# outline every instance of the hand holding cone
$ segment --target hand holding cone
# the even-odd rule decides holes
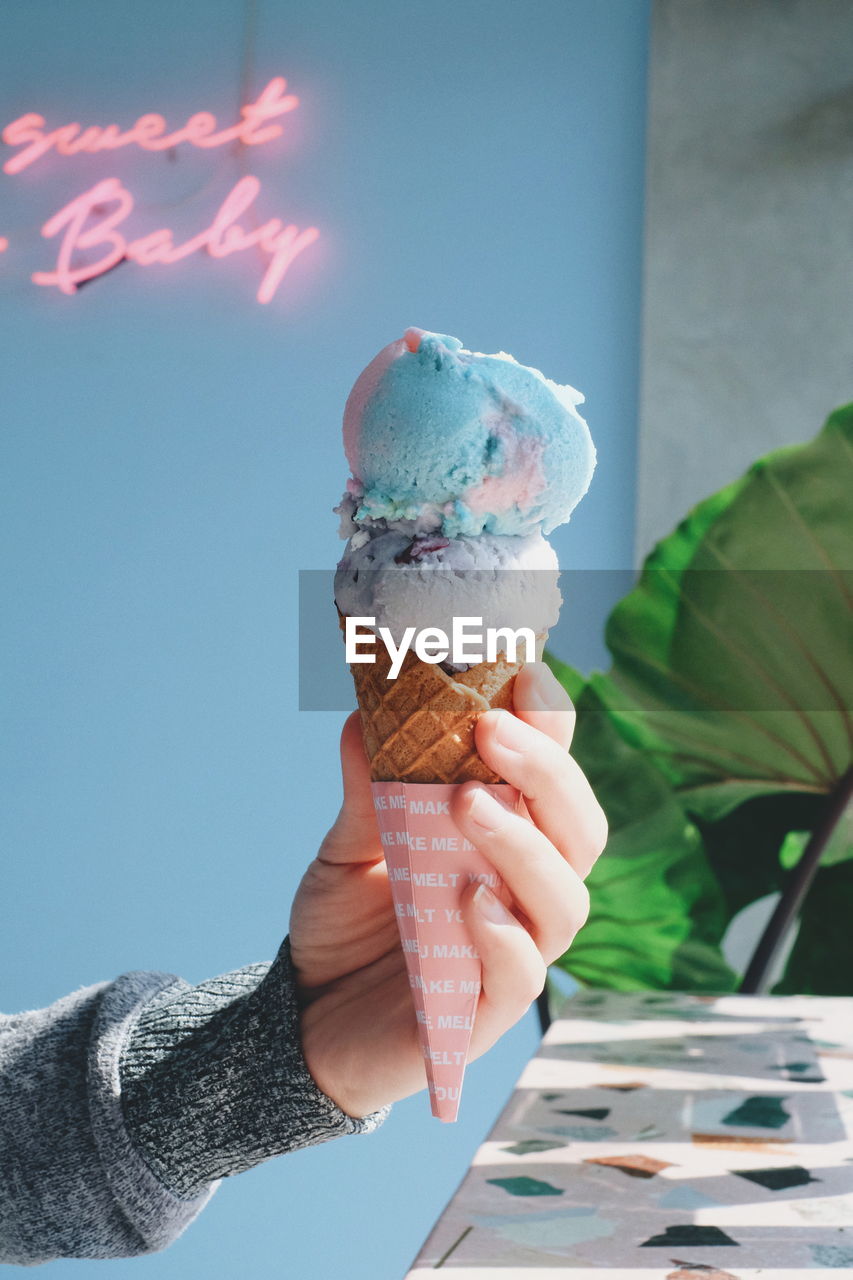
[[[584,398],[570,386],[560,386],[503,352],[490,356],[467,350],[457,338],[413,328],[381,351],[356,380],[344,412],[344,443],[352,475],[338,510],[347,547],[335,577],[337,610],[402,643],[403,634],[450,636],[457,621],[480,624],[493,635],[539,637],[538,655],[561,607],[557,557],[545,536],[567,518],[590,484],[596,449],[576,407]],[[518,806],[519,794],[479,757],[474,739],[477,720],[492,709],[511,710],[514,685],[523,665],[505,645],[482,649],[493,661],[477,662],[445,649],[443,663],[424,661],[410,650],[394,679],[388,652],[376,641],[372,661],[354,661],[352,665],[377,813],[430,1084],[433,1112],[454,1120],[479,992],[479,964],[462,915],[462,895],[474,879],[497,883],[496,875],[451,818],[451,799],[460,785],[473,781],[489,785],[510,809]]]

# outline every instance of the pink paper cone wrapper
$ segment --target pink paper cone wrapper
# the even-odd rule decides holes
[[[450,802],[458,784],[417,784],[398,782],[373,782],[372,791],[425,1061],[432,1114],[444,1122],[456,1121],[465,1068],[481,985],[481,964],[460,907],[464,890],[474,881],[485,883],[497,894],[503,885],[492,867],[460,831],[450,816]],[[518,806],[519,792],[506,784],[486,788],[510,809]]]

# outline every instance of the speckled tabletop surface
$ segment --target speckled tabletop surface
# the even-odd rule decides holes
[[[853,999],[733,996],[712,998],[654,993],[585,992],[572,997],[525,1070],[508,1105],[409,1272],[412,1279],[431,1269],[452,1270],[457,1280],[538,1280],[561,1274],[631,1280],[742,1280],[758,1276],[792,1280],[826,1269],[853,1280]]]

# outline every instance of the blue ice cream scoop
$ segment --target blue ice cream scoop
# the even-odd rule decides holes
[[[360,375],[349,396],[344,415],[344,443],[353,478],[349,485],[356,525],[381,520],[426,532],[437,531],[450,538],[486,533],[515,536],[540,531],[545,535],[566,520],[589,486],[595,463],[595,450],[586,424],[575,409],[584,397],[570,386],[560,386],[506,354],[484,355],[467,351],[458,339],[413,328],[383,349]]]

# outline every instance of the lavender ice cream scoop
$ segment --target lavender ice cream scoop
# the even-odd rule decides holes
[[[483,627],[528,627],[541,637],[556,623],[562,602],[558,582],[558,561],[552,548],[539,532],[520,537],[483,534],[475,538],[447,539],[433,534],[414,538],[392,528],[370,532],[361,529],[351,538],[335,577],[335,597],[340,612],[346,616],[374,616],[377,628],[386,626],[398,642],[408,626],[419,630],[437,627],[450,635],[454,616],[481,618]]]

